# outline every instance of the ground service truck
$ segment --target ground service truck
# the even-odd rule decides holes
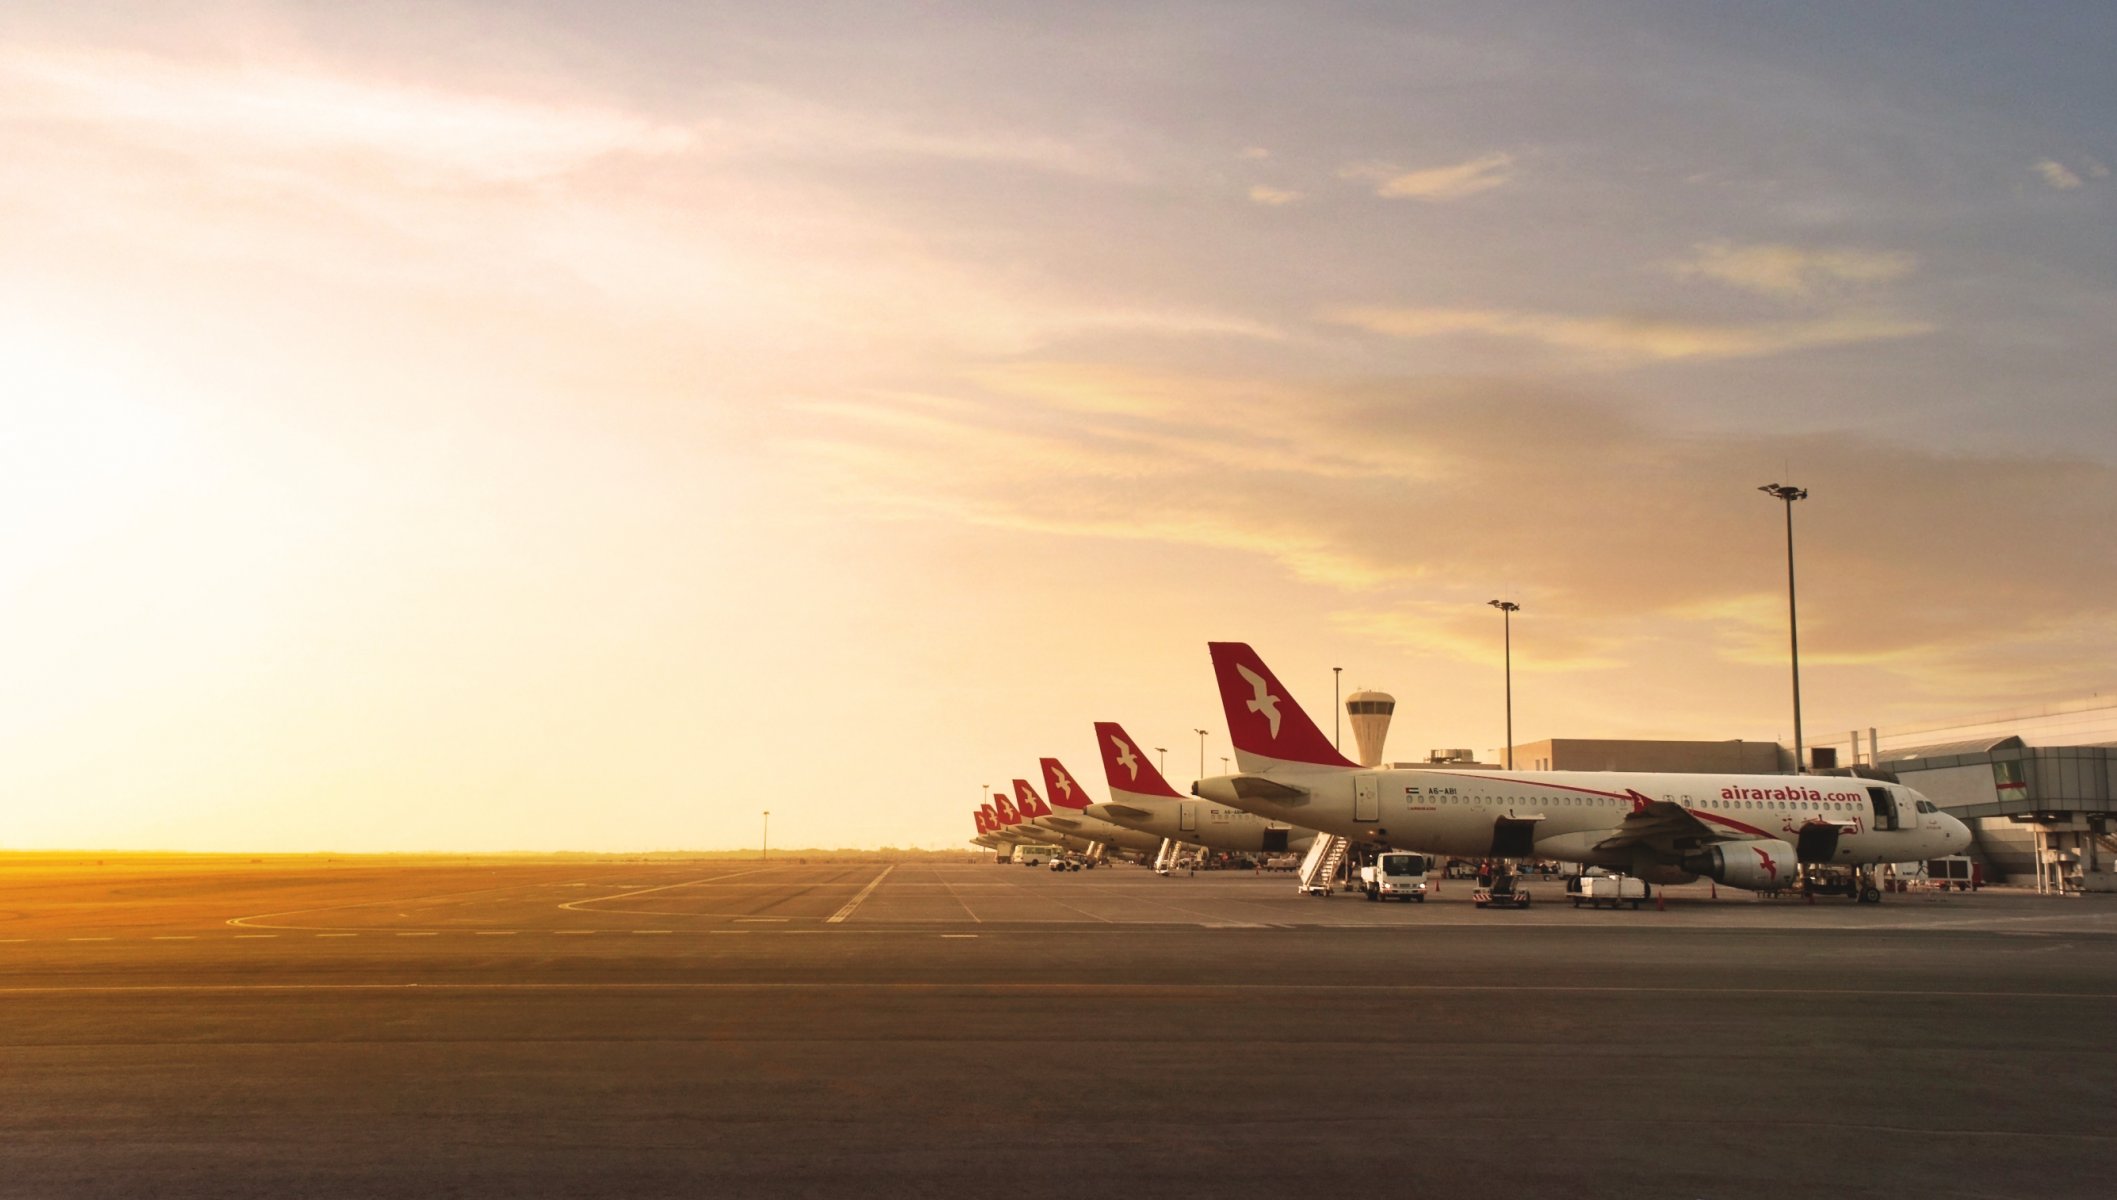
[[[1379,855],[1374,863],[1361,868],[1361,879],[1367,899],[1371,901],[1396,900],[1424,902],[1427,891],[1426,876],[1431,865],[1426,855],[1403,852],[1386,852]]]

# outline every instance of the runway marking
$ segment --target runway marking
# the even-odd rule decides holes
[[[397,931],[394,936],[403,937],[430,937],[437,936],[437,931]]]
[[[737,917],[733,919],[739,923],[787,923],[792,918],[782,917]]]
[[[844,922],[876,889],[880,884],[894,869],[893,865],[887,866],[856,895],[832,916],[826,919],[826,924],[835,924]]]
[[[104,942],[116,940],[113,936],[81,936],[79,937],[70,937],[65,940],[72,942]]]
[[[746,930],[716,929],[707,931],[711,934],[722,935],[747,935],[755,931]]]
[[[653,929],[651,930],[635,930],[629,931],[635,935],[665,935],[674,932],[666,929]]]
[[[765,866],[741,871],[732,872],[671,884],[645,888],[603,896],[583,899],[558,905],[560,908],[576,911],[593,911],[582,906],[673,889],[717,882],[736,877],[758,873],[771,869]]]
[[[196,940],[196,935],[156,935],[150,940]]]
[[[957,892],[955,886],[951,881],[943,880],[942,883],[951,897],[964,908],[965,912],[974,923],[983,923],[982,919],[976,914]]]
[[[943,934],[939,936],[944,939],[975,939],[980,936],[976,934]]]
[[[561,936],[583,936],[592,935],[598,931],[592,930],[557,930],[551,931],[554,935]]]
[[[240,927],[275,918],[307,913],[328,912],[345,909],[383,905],[410,904],[500,892],[517,891],[554,886],[588,886],[588,884],[554,884],[542,882],[531,882],[414,897],[388,897],[372,900],[309,907],[263,914],[257,914],[227,919],[226,924]],[[277,926],[258,926],[268,928],[299,929],[302,927]]]
[[[478,931],[474,931],[477,936],[516,936],[518,931],[507,930],[503,931],[483,930]]]
[[[271,939],[276,938],[280,935],[274,934],[239,934],[234,936],[236,940],[244,940]]]
[[[354,938],[360,935],[353,933],[320,933],[315,935],[318,938]]]

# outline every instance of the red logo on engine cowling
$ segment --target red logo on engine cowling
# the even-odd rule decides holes
[[[1776,861],[1761,848],[1753,847],[1753,851],[1758,855],[1763,869],[1768,876],[1775,879],[1777,875]]]

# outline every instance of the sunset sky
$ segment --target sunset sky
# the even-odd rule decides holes
[[[17,3],[0,24],[0,848],[663,849],[753,845],[766,808],[775,845],[960,845],[981,792],[1054,755],[1094,779],[1094,719],[1164,746],[1177,787],[1228,752],[1204,643],[1249,640],[1328,729],[1332,671],[1400,698],[1390,756],[1502,743],[1499,596],[1514,599],[1516,735],[1790,739],[1782,511],[1757,485],[1797,482],[1805,705],[1811,737],[2091,694],[2117,686],[2117,78],[2117,6],[2079,4],[1329,4]]]

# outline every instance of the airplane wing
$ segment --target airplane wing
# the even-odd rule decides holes
[[[1596,845],[1596,850],[1622,850],[1642,847],[1668,854],[1677,854],[1704,844],[1743,837],[1737,832],[1715,828],[1672,801],[1651,801],[1637,808],[1627,816],[1615,834]]]
[[[1117,815],[1133,820],[1145,821],[1153,818],[1154,814],[1138,807],[1112,801],[1104,803],[1102,807]]]

